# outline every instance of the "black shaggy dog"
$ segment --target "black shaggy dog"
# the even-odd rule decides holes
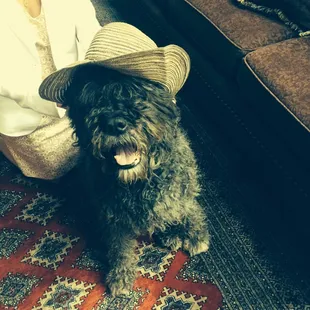
[[[209,250],[209,237],[205,214],[196,199],[200,191],[197,174],[197,165],[187,137],[179,125],[180,113],[174,99],[164,87],[154,82],[122,74],[116,71],[95,66],[86,66],[75,73],[73,82],[66,97],[65,105],[69,106],[68,113],[77,137],[77,142],[84,154],[81,165],[84,185],[90,198],[90,205],[88,211],[97,222],[96,226],[100,231],[102,251],[106,254],[109,267],[107,283],[112,295],[126,294],[131,288],[136,275],[136,266],[137,258],[134,253],[137,235],[156,235],[163,245],[175,249],[181,248],[193,255]]]

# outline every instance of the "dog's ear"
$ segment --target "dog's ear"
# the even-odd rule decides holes
[[[100,87],[97,83],[93,81],[88,81],[90,82],[86,82],[72,83],[72,84],[67,91],[66,97],[65,104],[71,108],[77,107],[81,108],[86,106],[91,107],[98,101],[101,95],[101,91]]]
[[[65,95],[65,99],[64,106],[71,109],[78,108],[78,109],[91,108],[98,102],[102,94],[102,87],[96,81],[92,80],[79,79],[76,77],[67,90]]]
[[[105,68],[91,64],[87,64],[89,65],[78,67],[74,72],[70,85],[67,90],[65,96],[65,101],[64,106],[69,106],[70,108],[77,105],[86,105],[91,106],[98,101],[102,93],[103,86],[109,83],[112,77],[116,74],[113,70]]]

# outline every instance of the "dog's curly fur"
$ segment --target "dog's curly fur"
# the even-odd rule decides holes
[[[139,78],[131,77],[109,69],[87,66],[75,73],[72,85],[67,92],[65,105],[69,106],[68,113],[77,137],[77,142],[84,154],[82,164],[84,183],[90,196],[93,216],[98,219],[98,226],[109,266],[107,281],[110,291],[114,295],[125,294],[130,290],[136,275],[137,258],[134,253],[137,235],[156,235],[163,245],[175,249],[181,248],[193,255],[206,251],[209,246],[209,237],[205,213],[196,200],[200,192],[196,161],[185,133],[180,126],[180,112],[172,97],[164,87],[156,83]],[[123,167],[116,163],[114,153],[117,147],[130,148],[140,153],[140,161],[131,167]]]

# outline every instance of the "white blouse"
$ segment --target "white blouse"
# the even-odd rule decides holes
[[[47,32],[44,10],[42,7],[40,15],[36,17],[32,17],[26,10],[25,13],[28,17],[30,23],[35,27],[36,37],[36,43],[35,43],[39,56],[41,64],[42,76],[42,80],[52,73],[56,71],[57,69],[54,62],[50,45],[48,33]]]
[[[38,89],[43,78],[53,72],[84,58],[86,52],[96,32],[100,29],[100,25],[96,18],[95,10],[90,0],[42,0],[42,13],[36,19],[26,15],[23,8],[16,0],[0,0],[0,36],[1,40],[0,59],[0,133],[9,136],[21,136],[26,135],[34,131],[41,121],[42,115],[48,115],[59,118],[63,116],[63,109],[59,109],[55,103],[41,98],[38,93]]]

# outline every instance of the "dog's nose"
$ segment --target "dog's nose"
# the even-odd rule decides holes
[[[125,132],[127,128],[127,124],[125,120],[121,118],[114,118],[116,119],[111,119],[108,123],[109,130],[115,133],[123,133]]]

